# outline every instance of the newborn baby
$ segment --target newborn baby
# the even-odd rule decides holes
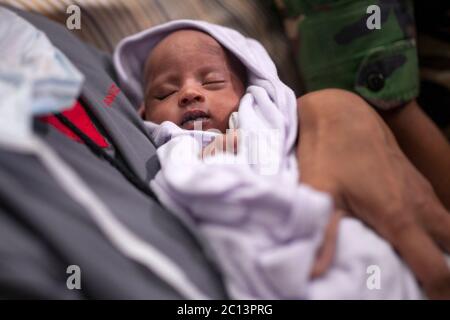
[[[329,196],[298,182],[297,162],[295,156],[295,145],[297,137],[297,105],[294,93],[278,79],[276,68],[264,48],[254,40],[246,38],[235,31],[203,22],[185,20],[168,23],[123,40],[115,52],[115,65],[122,83],[132,101],[140,104],[139,114],[149,122],[150,133],[156,145],[161,168],[150,186],[166,206],[192,229],[223,273],[226,286],[231,297],[238,299],[308,299],[419,298],[421,294],[416,281],[388,243],[360,222],[351,218],[344,218],[339,225],[339,232],[333,264],[324,276],[312,279],[310,275],[328,222],[333,211],[333,204]],[[229,129],[238,129],[244,133],[274,130],[274,140],[266,146],[265,153],[280,155],[275,170],[265,177],[257,170],[265,159],[259,159],[254,165],[248,162],[245,143],[240,144],[237,152],[217,154],[218,162],[208,163],[197,156],[186,162],[181,161],[191,153],[198,155],[205,145],[195,140],[194,134],[207,130],[223,134]],[[383,276],[375,287],[383,290],[371,290],[367,272],[375,267],[383,271]]]

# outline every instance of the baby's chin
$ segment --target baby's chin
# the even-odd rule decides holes
[[[220,128],[221,126],[215,123],[215,121],[210,118],[209,118],[201,120],[189,121],[179,126],[182,128],[186,130],[208,131],[213,131],[218,132],[225,133],[226,129],[226,126],[222,129]]]

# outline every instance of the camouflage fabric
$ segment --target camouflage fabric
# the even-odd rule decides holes
[[[371,104],[382,109],[388,109],[399,106],[417,97],[419,90],[419,77],[412,1],[403,0],[279,0],[278,4],[289,21],[286,26],[288,30],[288,35],[294,43],[297,62],[307,92],[330,87],[345,89],[356,92],[362,96]],[[367,8],[374,4],[379,6],[381,29],[369,29],[365,23],[372,14],[367,14]]]

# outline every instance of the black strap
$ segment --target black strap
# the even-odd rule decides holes
[[[61,114],[55,114],[56,118],[64,125],[82,140],[91,151],[97,156],[105,160],[109,163],[115,168],[129,181],[139,190],[153,199],[159,203],[158,199],[154,193],[150,188],[148,184],[143,181],[138,177],[127,167],[121,162],[107,153],[104,149],[99,146],[88,136],[67,118]]]

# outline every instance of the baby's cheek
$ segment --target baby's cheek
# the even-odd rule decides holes
[[[169,116],[165,110],[158,105],[158,106],[153,105],[146,108],[146,119],[147,121],[151,121],[156,123],[160,123],[166,120],[170,120]]]

